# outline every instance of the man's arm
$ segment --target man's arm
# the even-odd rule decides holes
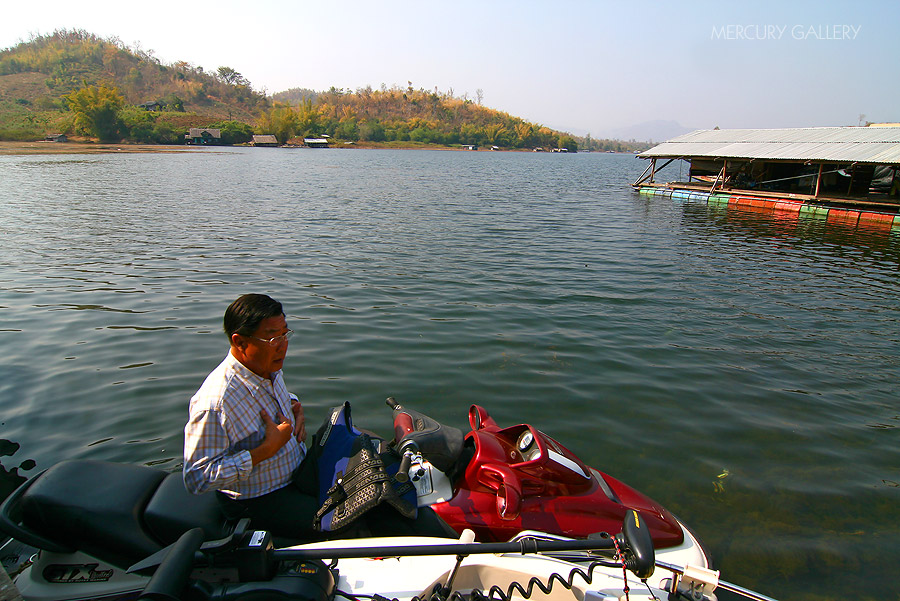
[[[305,425],[305,419],[302,405],[299,400],[295,395],[291,394],[291,407],[294,418],[294,434],[298,442],[305,443],[307,436]]]
[[[195,494],[200,494],[207,491],[224,488],[240,479],[248,478],[253,464],[250,452],[246,450],[228,454],[230,443],[220,415],[212,411],[203,411],[192,415],[185,427],[183,478],[187,490]]]

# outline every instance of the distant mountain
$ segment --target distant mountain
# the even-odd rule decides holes
[[[682,125],[675,121],[667,120],[652,120],[632,125],[613,129],[603,132],[604,137],[622,140],[632,140],[659,143],[695,130],[696,128],[690,128]]]

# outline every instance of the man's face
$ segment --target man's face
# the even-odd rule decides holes
[[[257,330],[250,336],[235,334],[232,340],[236,358],[249,369],[261,377],[270,379],[273,372],[282,369],[289,342],[282,338],[276,346],[272,346],[266,341],[274,337],[280,336],[288,332],[286,320],[284,315],[262,319]]]

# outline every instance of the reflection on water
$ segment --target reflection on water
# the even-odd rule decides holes
[[[816,245],[826,245],[833,250],[841,249],[845,251],[854,249],[883,252],[895,263],[900,262],[900,228],[862,222],[858,225],[849,225],[815,216],[788,212],[776,212],[769,210],[758,210],[738,205],[710,204],[672,199],[673,204],[684,202],[685,219],[708,219],[710,223],[736,236],[741,233],[760,239],[780,240],[793,246]]]
[[[0,461],[0,500],[5,499],[10,493],[27,480],[27,476],[19,473],[19,470],[27,471],[33,469],[36,465],[36,461],[27,459],[20,462],[18,466],[8,469],[2,464],[7,460]],[[21,448],[18,443],[4,439],[0,439],[0,457],[10,457],[16,453]]]

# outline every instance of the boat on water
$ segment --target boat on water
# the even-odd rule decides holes
[[[802,218],[821,219],[853,227],[860,226],[900,230],[900,127],[889,126],[752,129],[699,130],[669,140],[637,155],[650,163],[633,185],[641,194],[668,197],[717,205],[736,206],[753,210],[777,212]],[[663,170],[674,163],[680,166],[688,165],[686,177],[672,168],[662,174]]]

